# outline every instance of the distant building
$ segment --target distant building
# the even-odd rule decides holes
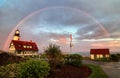
[[[110,54],[109,49],[91,49],[90,52],[90,57],[92,60],[96,59],[105,58],[109,58],[110,56]]]
[[[20,31],[17,29],[15,32],[13,39],[10,44],[9,49],[10,52],[13,53],[14,53],[21,56],[28,56],[37,55],[38,53],[38,48],[35,42],[32,42],[32,40],[30,41],[21,41],[20,38]]]

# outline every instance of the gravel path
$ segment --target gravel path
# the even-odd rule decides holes
[[[110,78],[120,78],[120,62],[111,62],[104,65],[101,65],[101,66],[104,71],[105,73],[106,71],[106,73],[109,77]]]
[[[98,62],[87,60],[83,60],[84,65],[85,64],[89,64],[96,65],[100,66],[103,70],[108,76],[110,78],[120,78],[120,62],[112,62],[108,63],[104,62]]]

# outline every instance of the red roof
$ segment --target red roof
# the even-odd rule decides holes
[[[13,43],[15,47],[16,50],[20,50],[31,51],[38,51],[38,48],[35,42],[22,41],[16,40],[12,40],[11,44],[12,43]]]
[[[90,54],[110,54],[109,51],[109,49],[91,49],[90,52]]]

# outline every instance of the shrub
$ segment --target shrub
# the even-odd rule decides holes
[[[110,58],[107,58],[105,57],[100,59],[104,62],[110,62],[111,61]]]
[[[9,64],[5,66],[1,66],[0,69],[0,78],[12,78],[17,77],[18,73],[18,64]]]
[[[1,53],[0,54],[0,66],[9,64],[18,63],[24,61],[26,60],[22,58],[23,57],[17,56],[15,54],[7,52],[3,52]]]
[[[27,62],[20,63],[19,67],[19,71],[18,78],[42,78],[46,77],[49,73],[50,68],[48,63],[44,61],[36,60],[28,60],[30,61],[25,61]]]
[[[120,54],[119,53],[115,54],[117,55],[120,60]]]
[[[70,64],[75,66],[79,66],[78,67],[82,65],[82,56],[78,54],[70,54],[72,55],[67,55],[63,58],[65,58],[65,63]]]
[[[102,57],[104,58],[99,58],[95,60],[97,61],[106,62],[110,62],[111,61],[110,58]]]
[[[46,59],[46,55],[45,54],[41,54],[40,57],[40,59]]]
[[[114,61],[119,61],[119,56],[116,54],[111,54],[111,60]]]

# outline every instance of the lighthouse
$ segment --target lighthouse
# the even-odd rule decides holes
[[[14,40],[20,40],[20,31],[17,29],[15,32],[13,39]]]
[[[9,51],[10,53],[14,53],[19,56],[32,56],[37,55],[39,50],[36,43],[30,40],[31,41],[24,41],[20,40],[20,32],[17,28],[17,30],[15,30],[15,32],[13,36],[13,40],[11,42],[9,47]]]

